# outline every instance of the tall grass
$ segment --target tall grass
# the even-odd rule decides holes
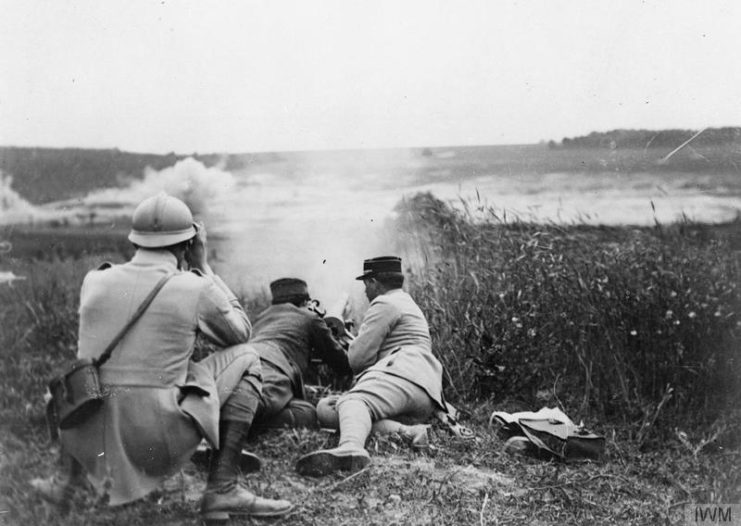
[[[561,404],[575,415],[630,425],[641,442],[649,438],[654,427],[666,432],[674,426],[708,426],[733,407],[739,394],[741,326],[741,257],[726,241],[694,235],[690,225],[641,229],[508,223],[486,208],[469,202],[457,210],[427,194],[420,194],[398,206],[399,231],[407,234],[401,244],[422,255],[412,262],[410,290],[430,320],[435,346],[446,367],[451,391],[466,401],[482,397],[515,397],[531,407],[545,400]]]

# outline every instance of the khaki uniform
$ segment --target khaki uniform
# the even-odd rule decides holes
[[[263,403],[258,419],[263,420],[279,413],[294,399],[305,400],[303,379],[309,370],[310,360],[314,358],[322,360],[339,376],[351,374],[346,353],[332,336],[330,330],[322,318],[307,309],[297,307],[290,303],[280,303],[267,308],[256,317],[252,337],[248,343],[259,355],[263,363],[264,377],[262,399]]]
[[[429,329],[424,315],[409,294],[400,289],[394,289],[378,296],[372,301],[363,319],[358,335],[350,345],[348,352],[349,362],[356,376],[356,383],[347,394],[364,392],[377,393],[385,384],[408,392],[408,382],[422,389],[437,406],[444,408],[442,392],[442,366],[432,353]],[[402,414],[408,409],[400,406],[396,412],[387,407],[378,414],[374,414],[374,418],[386,418]],[[406,404],[411,408],[421,401],[410,400]],[[373,410],[374,402],[366,400]],[[412,392],[408,398],[416,397]],[[391,399],[382,393],[387,400]]]
[[[144,314],[129,330],[100,371],[101,381],[107,394],[103,408],[80,427],[60,432],[63,447],[82,464],[96,489],[109,495],[109,504],[120,504],[141,498],[159,485],[162,480],[176,471],[189,459],[203,436],[217,446],[220,408],[244,373],[252,378],[259,393],[260,381],[259,357],[244,344],[250,335],[251,323],[236,298],[219,278],[177,270],[176,259],[168,250],[140,250],[130,262],[90,272],[85,278],[81,289],[78,358],[97,358],[160,279],[165,275],[174,274],[157,295]],[[217,346],[229,347],[198,363],[190,361],[198,331]]]

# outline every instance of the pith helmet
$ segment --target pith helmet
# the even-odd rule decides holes
[[[363,280],[373,278],[379,275],[386,275],[384,276],[395,275],[402,276],[401,259],[400,257],[392,256],[383,256],[370,259],[365,259],[363,267],[363,275],[356,277],[356,280]]]
[[[273,299],[273,304],[289,302],[295,298],[302,298],[306,300],[310,299],[306,282],[297,278],[282,278],[270,283],[270,288]]]
[[[132,224],[132,229],[128,237],[131,242],[141,247],[150,248],[164,247],[176,244],[194,237],[196,232],[191,211],[185,203],[178,199],[163,192],[155,196],[146,199],[139,204],[133,213]]]

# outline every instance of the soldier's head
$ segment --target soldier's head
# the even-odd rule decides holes
[[[128,238],[137,248],[152,249],[168,249],[174,252],[183,252],[192,239],[196,236],[197,230],[191,211],[185,203],[179,199],[163,192],[155,196],[146,199],[137,206],[132,216],[132,229]]]
[[[401,288],[403,286],[404,278],[401,268],[401,258],[394,256],[384,256],[364,260],[363,274],[355,278],[364,282],[366,295],[370,301],[390,290]]]
[[[297,278],[281,278],[270,283],[270,287],[272,298],[272,304],[275,305],[283,303],[290,303],[298,307],[300,307],[310,301],[307,284],[305,281]]]

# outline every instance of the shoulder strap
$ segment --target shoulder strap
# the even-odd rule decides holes
[[[169,274],[161,279],[140,305],[129,321],[127,323],[114,338],[99,358],[95,362],[96,366],[100,367],[109,359],[113,351],[125,334],[130,328],[141,316],[151,303],[160,290],[165,284],[174,274]]]

